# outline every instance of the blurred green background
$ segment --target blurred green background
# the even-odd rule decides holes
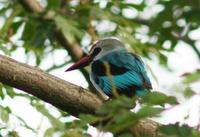
[[[188,101],[193,97],[198,95],[200,74],[200,0],[0,0],[0,54],[6,55],[30,65],[36,66],[50,73],[57,70],[64,71],[62,68],[82,57],[87,52],[90,45],[97,40],[106,37],[114,36],[122,40],[130,51],[138,54],[144,59],[150,74],[153,82],[154,90],[170,91],[166,93],[173,96],[178,100],[180,104]],[[47,137],[56,136],[64,137],[73,136],[89,136],[86,131],[96,134],[95,128],[88,131],[88,126],[83,122],[77,121],[66,113],[59,110],[30,95],[0,83],[0,136],[10,136],[14,137],[21,136],[43,136]],[[198,123],[191,128],[187,126],[181,126],[176,124],[165,127],[166,130],[161,130],[163,136],[169,134],[176,136],[199,136],[193,129],[198,127]],[[173,84],[169,87],[159,87],[159,81],[165,72],[173,79],[181,78],[179,84]],[[85,87],[90,85],[88,74],[88,69],[81,70],[83,78],[78,71],[68,76],[67,80],[72,79],[72,75],[76,75],[81,78],[82,83],[79,84]],[[14,100],[18,102],[25,102],[21,104],[27,110],[25,115],[16,115],[17,112],[12,110],[12,105]],[[179,67],[181,74],[178,76],[174,74],[173,63],[169,64],[169,56],[177,62],[183,63],[185,68]],[[153,111],[142,116],[139,119],[147,117],[156,116],[162,112],[147,105],[144,112]],[[154,95],[159,99],[163,97],[167,101],[150,103],[152,105],[160,105],[167,102],[173,106],[174,102],[165,95]],[[151,64],[157,63],[157,67],[161,68],[165,71],[158,71],[151,69]],[[112,126],[107,126],[101,128],[115,133]],[[33,126],[31,121],[32,117],[39,119]],[[192,57],[191,62],[184,64],[184,59]],[[177,49],[185,58],[177,58]],[[193,71],[188,72],[186,68],[194,65]],[[127,103],[132,101],[122,98],[121,101]],[[189,118],[191,114],[185,115],[185,122]],[[81,116],[88,122],[87,116]],[[122,120],[122,125],[128,121]],[[104,136],[113,136],[110,134],[104,134]],[[182,46],[184,50],[177,48]],[[177,133],[175,129],[181,129]],[[196,103],[196,108],[200,105]],[[34,115],[30,112],[34,110]],[[169,116],[175,114],[175,112],[170,114]],[[94,117],[91,116],[89,121]],[[125,133],[124,136],[129,135]],[[198,122],[197,114],[196,118]]]

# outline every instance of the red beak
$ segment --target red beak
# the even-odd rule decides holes
[[[93,59],[93,57],[88,55],[89,56],[86,56],[82,58],[79,60],[65,71],[65,72],[70,71],[84,67],[88,65],[89,65],[89,64]]]

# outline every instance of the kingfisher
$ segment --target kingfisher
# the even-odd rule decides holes
[[[119,96],[121,94],[132,97],[136,95],[143,96],[147,94],[152,87],[150,80],[145,69],[144,63],[139,56],[126,50],[125,45],[121,41],[116,38],[105,38],[98,41],[93,44],[90,50],[88,55],[85,56],[78,61],[65,71],[70,71],[84,67],[90,65],[91,67],[90,80],[96,89],[102,94],[102,93],[108,97],[112,98],[115,95],[113,91],[115,90]]]

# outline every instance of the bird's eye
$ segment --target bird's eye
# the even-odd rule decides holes
[[[98,47],[94,49],[92,55],[92,56],[96,56],[101,50],[102,49]]]

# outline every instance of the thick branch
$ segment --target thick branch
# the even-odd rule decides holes
[[[65,81],[54,76],[44,72],[38,68],[32,67],[22,63],[20,63],[8,57],[0,55],[0,82],[24,91],[25,92],[35,96],[39,98],[44,101],[49,103],[56,107],[61,109],[75,116],[81,113],[95,113],[96,109],[97,109],[103,104],[101,100],[94,94],[85,89]],[[143,130],[149,134],[155,134],[156,128],[157,130],[158,125],[157,123],[149,120],[143,120],[134,128],[133,132],[138,133],[143,133]],[[154,126],[148,126],[152,124]]]
[[[54,76],[46,73],[41,70],[18,62],[10,58],[0,55],[0,82],[22,90],[39,98],[63,110],[68,112],[73,115],[76,115],[82,112],[87,113],[94,113],[95,109],[100,107],[102,104],[101,100],[93,94],[82,88],[65,81]]]

